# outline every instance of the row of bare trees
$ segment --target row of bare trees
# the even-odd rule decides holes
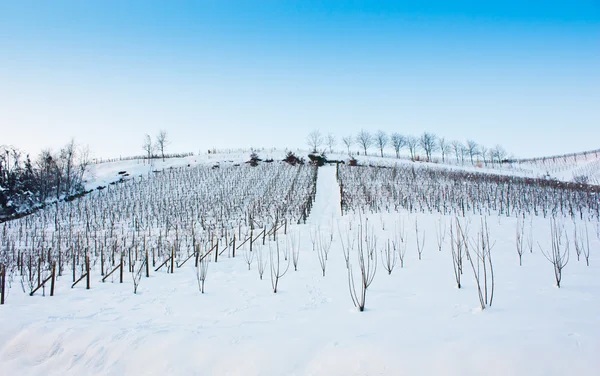
[[[396,158],[400,158],[400,153],[406,149],[412,161],[423,159],[431,162],[435,153],[439,153],[442,164],[451,161],[465,165],[468,161],[472,166],[479,162],[487,165],[493,163],[501,163],[506,159],[508,154],[503,147],[499,145],[489,148],[472,140],[468,140],[464,143],[457,141],[449,141],[430,132],[424,132],[420,136],[404,135],[396,132],[389,134],[382,130],[372,133],[363,129],[355,136],[345,136],[340,139],[351,156],[351,147],[357,144],[363,151],[363,155],[367,155],[370,148],[376,147],[380,156],[384,157],[384,152],[390,148],[394,151]],[[338,143],[336,137],[330,133],[325,137],[317,129],[307,135],[306,143],[313,152],[321,151],[322,147],[326,146],[331,154]],[[419,157],[420,152],[424,153],[424,158]]]

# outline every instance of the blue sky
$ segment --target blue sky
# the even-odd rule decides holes
[[[209,148],[266,147],[304,147],[306,134],[317,128],[341,137],[366,129],[418,135],[424,131],[463,141],[470,138],[489,146],[499,143],[517,156],[545,155],[600,148],[600,3],[596,1],[430,1],[418,2],[380,1],[92,1],[0,1],[0,144],[11,144],[35,154],[43,147],[58,148],[72,137],[82,144],[88,144],[97,157],[140,154],[143,134],[167,130],[172,141],[170,151],[197,151]]]

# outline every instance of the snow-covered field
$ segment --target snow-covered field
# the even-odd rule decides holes
[[[196,269],[191,261],[171,274],[162,269],[142,278],[134,295],[132,274],[126,271],[123,285],[116,274],[102,284],[99,270],[93,269],[90,291],[81,283],[71,289],[72,281],[68,272],[57,280],[55,297],[24,293],[18,276],[13,280],[6,304],[0,307],[0,374],[13,375],[345,375],[594,375],[600,368],[600,248],[597,219],[576,220],[579,231],[588,229],[590,245],[589,267],[583,255],[577,258],[573,243],[574,220],[560,217],[570,241],[570,259],[563,271],[561,289],[555,286],[553,267],[540,251],[550,249],[550,218],[526,217],[524,228],[534,247],[523,254],[521,267],[515,245],[517,218],[494,215],[487,216],[493,259],[495,286],[493,305],[482,311],[471,265],[465,260],[461,290],[456,285],[448,230],[453,217],[430,213],[389,212],[340,215],[340,191],[334,166],[319,168],[315,201],[306,224],[290,224],[287,236],[280,231],[278,237],[282,250],[292,237],[300,238],[297,272],[292,264],[280,280],[277,293],[273,293],[268,256],[276,247],[274,241],[256,241],[249,270],[250,253],[244,245],[233,259],[230,251],[209,264],[204,295],[199,292]],[[365,312],[358,312],[349,293],[349,274],[341,244],[354,237],[360,223],[377,237],[377,271],[367,291]],[[132,161],[95,165],[93,186],[109,183],[122,170],[134,176],[164,167],[212,163],[238,163],[248,159],[246,154],[196,157],[160,162],[152,168]],[[397,264],[389,276],[383,266],[384,246],[393,239],[403,225],[406,230],[404,267]],[[315,237],[327,240],[334,236],[325,263],[313,246]],[[461,220],[474,237],[481,218],[473,214]],[[421,261],[417,254],[415,220],[425,241]],[[261,281],[258,270],[259,254],[266,258],[267,266]],[[357,252],[349,257],[356,283],[358,272]],[[439,252],[436,235],[442,228],[446,234]],[[291,251],[288,260],[279,260],[283,270],[293,257]],[[283,158],[283,152],[273,152],[273,158]]]

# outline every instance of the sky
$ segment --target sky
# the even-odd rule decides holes
[[[205,152],[210,148],[225,149],[258,147],[306,148],[306,135],[315,129],[341,137],[358,133],[361,129],[417,136],[426,130],[450,140],[474,140],[489,147],[499,144],[516,157],[533,157],[596,149],[600,147],[600,1],[392,1],[242,0],[169,1],[111,0],[63,1],[0,0],[0,144],[12,145],[36,156],[42,148],[58,149],[72,138],[80,145],[88,145],[93,155],[104,158],[142,154],[144,134],[156,135],[163,128],[171,141],[166,152]]]

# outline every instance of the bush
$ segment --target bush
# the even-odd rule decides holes
[[[256,167],[258,164],[258,162],[262,161],[259,157],[257,153],[253,151],[250,156],[250,160],[245,163],[249,163],[252,167]]]
[[[294,153],[290,151],[290,152],[287,153],[286,157],[283,161],[293,166],[300,164],[300,165],[304,164],[304,160],[297,157]]]
[[[325,153],[318,154],[314,153],[312,153],[308,155],[308,156],[311,161],[312,164],[319,166],[319,167],[324,165],[327,161],[325,154]]]

